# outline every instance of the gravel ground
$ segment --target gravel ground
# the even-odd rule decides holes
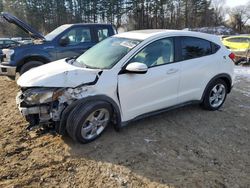
[[[74,143],[69,137],[61,137],[52,133],[30,132],[25,131],[27,124],[18,112],[15,102],[15,96],[18,88],[14,82],[1,76],[0,81],[0,187],[172,187],[227,187],[231,188],[244,187],[250,187],[250,69],[237,67],[236,72],[237,76],[235,86],[221,110],[214,112],[204,111],[198,105],[188,106],[135,122],[124,128],[117,134],[111,127],[95,142],[85,145]]]

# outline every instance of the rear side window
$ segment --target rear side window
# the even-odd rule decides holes
[[[186,60],[200,57],[212,54],[213,52],[213,51],[212,47],[211,42],[208,41],[203,39],[192,37],[183,37],[181,40],[181,50],[182,60]]]
[[[109,38],[109,32],[107,28],[99,28],[98,30],[97,28],[98,40],[99,41],[101,41],[107,38],[108,36]]]

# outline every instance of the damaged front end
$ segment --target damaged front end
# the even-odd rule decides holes
[[[36,127],[46,126],[55,127],[56,123],[60,122],[62,113],[64,109],[76,100],[80,99],[85,97],[87,92],[89,91],[89,86],[82,86],[84,87],[74,88],[22,88],[18,94],[16,100],[19,110],[29,123],[28,129],[32,129]]]

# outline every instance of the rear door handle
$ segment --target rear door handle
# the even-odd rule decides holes
[[[165,73],[169,74],[173,74],[179,71],[177,70],[179,69],[172,68],[166,71],[168,72]]]

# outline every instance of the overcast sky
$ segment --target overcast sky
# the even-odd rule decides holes
[[[234,7],[238,5],[244,5],[250,0],[226,0],[226,2],[227,6],[232,7]]]

